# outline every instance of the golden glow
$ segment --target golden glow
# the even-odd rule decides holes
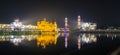
[[[37,46],[42,46],[44,48],[49,45],[53,45],[52,44],[56,45],[58,34],[53,34],[55,35],[50,34],[48,35],[39,35],[37,38]]]
[[[40,21],[37,22],[37,29],[43,31],[51,31],[49,32],[53,31],[57,31],[58,33],[57,25],[55,21],[54,23],[46,21],[45,17],[44,20]]]

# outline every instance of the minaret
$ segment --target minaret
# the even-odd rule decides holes
[[[68,28],[68,21],[66,16],[65,21],[65,29]]]
[[[80,29],[80,26],[81,18],[82,17],[78,16],[78,29]]]

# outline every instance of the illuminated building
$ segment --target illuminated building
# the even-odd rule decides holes
[[[24,30],[30,30],[28,31],[37,30],[37,26],[31,25],[32,24],[28,25],[24,25]]]
[[[91,23],[90,26],[90,30],[95,30],[97,26],[97,24],[95,23]]]
[[[89,30],[95,30],[97,25],[95,24],[97,23],[82,23],[82,27],[81,25],[82,30],[86,31]]]
[[[77,25],[78,29],[85,31],[94,30],[96,29],[97,25],[96,23],[91,23],[85,22],[81,22],[81,18],[82,17],[78,16]]]
[[[14,22],[13,22],[10,24],[0,24],[0,30],[7,30],[11,31],[9,30],[15,31],[19,31],[17,30],[22,31],[28,31],[29,30],[30,31],[35,30],[33,31],[37,30],[37,26],[33,25],[23,25],[22,22],[19,22],[19,19],[15,19]]]
[[[48,34],[50,35],[41,35],[37,37],[37,46],[40,46],[44,48],[49,45],[54,45],[52,44],[56,45],[58,34],[53,34],[55,35],[52,34]]]
[[[57,25],[55,21],[54,23],[46,21],[46,19],[45,19],[41,21],[38,21],[37,24],[37,29],[41,31],[51,31],[49,32],[54,31],[54,32],[57,31],[58,33]]]
[[[11,27],[11,30],[15,30],[15,31],[19,30],[23,30],[24,26],[21,21],[20,23],[19,20],[20,19],[15,19],[13,23],[11,23],[10,27],[11,25],[10,29]]]
[[[10,24],[0,24],[0,30],[10,30]]]

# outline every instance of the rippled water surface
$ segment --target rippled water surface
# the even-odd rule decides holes
[[[60,33],[58,34],[52,34],[36,35],[10,35],[6,36],[2,35],[0,37],[0,54],[15,54],[13,55],[19,54],[26,55],[30,54],[35,55],[109,55],[114,51],[120,46],[120,35],[118,34],[91,34],[87,33],[86,35],[86,33],[80,34],[82,33],[76,34],[64,33]]]

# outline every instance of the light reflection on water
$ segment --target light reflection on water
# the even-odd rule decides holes
[[[93,34],[79,34],[77,37],[76,35],[77,39],[76,38],[78,49],[80,49],[83,42],[84,43],[89,43],[96,42],[97,41],[97,37]],[[68,44],[68,38],[71,38],[69,37],[70,33],[61,33],[61,36],[63,36],[65,40],[65,48],[67,48]],[[71,41],[72,41],[72,40],[71,39]]]
[[[6,36],[2,35],[4,36],[0,36],[0,41],[8,41],[14,44],[15,45],[19,45],[19,42],[20,44],[23,40],[27,40],[30,41],[36,39],[37,35],[12,35]]]
[[[37,46],[40,46],[44,48],[49,45],[53,45],[52,44],[56,45],[58,36],[57,34],[53,34],[51,35],[38,35],[36,39],[37,41]]]
[[[68,48],[69,43],[68,42],[70,41],[68,41],[70,37],[71,39],[70,33],[60,33],[58,34],[51,34],[37,35],[15,35],[3,36],[5,35],[1,36],[0,37],[0,41],[8,41],[12,43],[16,46],[19,46],[20,43],[24,43],[24,40],[26,40],[30,42],[30,41],[34,40],[37,42],[35,43],[37,47],[39,47],[46,48],[46,47],[58,44],[57,42],[59,39],[59,37],[63,37],[65,39],[61,41],[64,41],[64,47],[67,48]],[[79,50],[81,49],[82,45],[90,43],[96,43],[97,41],[97,37],[106,36],[107,38],[110,37],[112,39],[116,38],[116,37],[120,35],[114,34],[90,34],[82,33],[84,34],[75,35],[74,37],[77,39],[74,41],[78,42],[76,44]],[[74,40],[69,40],[71,41],[72,41]],[[63,43],[58,43],[61,44]],[[73,36],[71,37],[73,38]]]

